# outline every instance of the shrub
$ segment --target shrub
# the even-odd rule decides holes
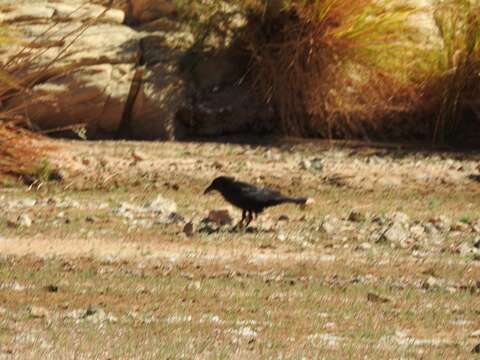
[[[236,7],[246,17],[246,24],[234,33],[232,44],[246,51],[250,59],[249,73],[253,90],[277,110],[281,132],[288,135],[336,138],[393,139],[405,140],[411,138],[431,141],[438,143],[449,141],[458,135],[466,110],[480,115],[478,69],[479,7],[478,0],[450,0],[438,1],[428,8],[408,6],[401,1],[351,0],[238,0],[229,4]],[[197,29],[202,29],[200,39],[204,40],[212,33],[228,24],[228,17],[222,17],[221,1],[210,1],[208,9],[197,2],[195,8]],[[415,17],[434,13],[436,29],[420,30]],[[428,39],[428,31],[435,32],[433,42]],[[197,51],[204,43],[200,41],[196,43]]]

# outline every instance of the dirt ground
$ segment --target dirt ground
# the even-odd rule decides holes
[[[62,181],[38,181],[28,186],[6,178],[0,190],[0,359],[35,359],[282,358],[369,359],[470,359],[476,356],[471,350],[480,342],[480,154],[419,151],[396,146],[388,148],[295,141],[269,144],[100,142],[50,141],[54,149],[41,167],[45,179],[53,168],[61,168]],[[233,231],[232,226],[240,217],[240,212],[225,203],[219,194],[203,195],[203,189],[220,174],[276,188],[287,194],[306,196],[315,201],[304,209],[290,204],[269,209],[246,229]],[[227,209],[233,224],[222,225],[205,220],[211,210]]]

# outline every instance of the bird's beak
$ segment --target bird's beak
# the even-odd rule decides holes
[[[203,194],[205,195],[206,194],[212,191],[213,189],[213,188],[210,184],[210,186],[206,188]]]

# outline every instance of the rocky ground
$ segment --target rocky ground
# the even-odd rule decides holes
[[[39,179],[24,186],[5,178],[0,194],[0,280],[0,359],[19,358],[213,358],[279,357],[376,358],[470,358],[480,340],[479,302],[480,288],[480,207],[478,154],[433,152],[408,149],[331,145],[319,142],[259,142],[253,144],[195,143],[75,142],[53,141],[49,160],[39,164]],[[246,230],[232,230],[232,224],[239,220],[239,211],[224,203],[219,195],[202,196],[203,189],[219,174],[233,175],[244,180],[277,188],[288,194],[308,196],[315,201],[304,209],[287,205],[268,210]]]

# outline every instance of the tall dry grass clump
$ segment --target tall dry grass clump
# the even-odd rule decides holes
[[[435,69],[434,73],[428,85],[431,96],[435,100],[437,111],[434,115],[435,125],[434,123],[433,139],[434,143],[443,143],[454,142],[458,143],[472,140],[470,130],[475,127],[477,132],[474,136],[479,137],[478,127],[480,119],[480,1],[456,0],[436,1],[434,13],[435,23],[439,33],[441,41],[440,48],[435,54],[435,58],[433,62]]]
[[[0,174],[10,175],[24,177],[30,177],[35,175],[37,168],[47,149],[47,147],[39,141],[39,135],[34,134],[29,131],[20,128],[10,123],[1,121],[0,124]]]
[[[25,122],[25,117],[21,116],[17,108],[13,111],[1,109],[0,112],[0,174],[4,174],[18,176],[25,176],[33,174],[37,163],[42,155],[42,149],[34,144],[34,138],[39,137],[28,131],[19,128],[18,125]],[[19,96],[19,94],[25,94],[25,89],[20,78],[10,71],[12,67],[18,66],[18,59],[12,58],[6,61],[0,68],[0,104],[6,101],[12,96]],[[0,43],[5,46],[20,41],[3,26],[0,30]]]
[[[416,9],[406,5],[383,5],[374,0],[318,0],[314,1],[293,1],[259,2],[249,5],[249,21],[243,36],[247,49],[252,55],[252,67],[255,78],[256,89],[278,110],[283,133],[293,135],[338,138],[367,138],[384,136],[388,133],[392,136],[401,136],[400,129],[405,130],[406,125],[396,126],[395,122],[406,122],[419,103],[419,89],[414,82],[419,69],[414,65],[421,49],[416,44],[417,30],[408,19]]]

